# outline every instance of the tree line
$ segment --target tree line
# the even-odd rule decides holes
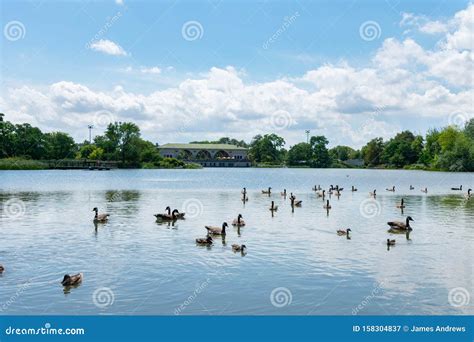
[[[474,119],[470,119],[464,127],[448,126],[441,129],[432,129],[425,136],[417,135],[407,130],[386,141],[381,138],[372,139],[359,150],[346,146],[339,146],[328,148],[329,140],[323,136],[312,136],[308,141],[295,144],[287,150],[284,138],[273,133],[255,136],[250,143],[228,137],[224,137],[216,141],[195,141],[190,143],[212,144],[231,144],[248,148],[251,161],[256,165],[267,166],[311,167],[318,168],[363,166],[368,167],[405,168],[456,171],[474,171]],[[181,160],[161,157],[155,144],[142,138],[139,127],[132,122],[116,122],[109,124],[103,135],[97,135],[92,142],[86,141],[77,144],[71,136],[63,132],[54,132],[44,133],[38,128],[27,123],[15,124],[5,120],[5,115],[0,112],[0,158],[18,158],[38,160],[86,159],[119,161],[121,167],[183,167],[187,165]]]

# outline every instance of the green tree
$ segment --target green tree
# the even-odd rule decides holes
[[[13,146],[16,156],[27,157],[38,160],[44,158],[46,150],[45,146],[46,144],[44,135],[38,127],[34,127],[27,123],[15,125],[15,131],[13,135]]]
[[[343,146],[339,145],[329,150],[330,155],[332,159],[344,161],[349,159],[353,159],[356,154],[355,150],[348,146]]]
[[[76,145],[72,137],[65,133],[59,132],[54,132],[45,134],[46,152],[46,158],[49,159],[56,159],[54,160],[69,158],[73,158],[76,150]]]
[[[295,145],[290,148],[287,154],[287,163],[290,165],[296,165],[309,164],[310,161],[312,156],[312,152],[311,145],[303,142]]]
[[[285,150],[282,148],[285,144],[285,140],[281,137],[277,135],[272,133],[273,134],[267,134],[263,136],[259,135],[255,136],[251,142],[249,154],[253,161],[260,163],[282,163],[285,155]]]
[[[362,156],[364,160],[365,165],[370,166],[375,166],[381,164],[381,157],[384,150],[384,143],[382,138],[375,138],[368,142],[361,150]]]
[[[321,168],[326,168],[331,166],[332,162],[329,152],[327,148],[328,142],[327,138],[323,136],[313,136],[310,138],[310,142],[312,153],[310,164],[312,167]]]

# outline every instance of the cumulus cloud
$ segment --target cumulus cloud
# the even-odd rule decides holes
[[[107,54],[111,55],[120,56],[125,56],[128,54],[127,53],[121,46],[114,42],[109,40],[101,39],[99,40],[94,42],[90,44],[90,49]]]

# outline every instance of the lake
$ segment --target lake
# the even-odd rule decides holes
[[[474,188],[474,173],[451,173],[395,170],[210,168],[198,170],[32,171],[0,171],[0,263],[7,269],[0,277],[0,313],[8,314],[238,315],[353,315],[474,314],[473,293],[474,200],[464,198],[468,188]],[[217,236],[212,247],[196,246],[195,239],[206,235],[205,225],[220,226],[224,220],[229,223],[225,240]],[[319,184],[326,189],[332,184],[344,187],[341,197],[330,197],[332,208],[328,213],[312,188]],[[387,221],[404,220],[408,214],[414,219],[410,236],[389,234]],[[153,214],[164,212],[166,206],[186,211],[186,219],[170,223],[157,223]],[[83,272],[84,280],[78,287],[66,289],[59,284],[64,274]],[[93,207],[110,214],[108,223],[93,225]],[[301,207],[291,208],[289,198],[284,199],[279,193],[285,188],[303,202]],[[247,225],[238,229],[229,224],[241,213]],[[233,253],[231,244],[246,244],[247,254]],[[336,234],[336,230],[352,228],[351,240]],[[243,186],[247,188],[249,201],[243,204],[240,193]],[[272,200],[280,207],[273,216],[268,209]],[[406,206],[403,214],[396,206],[403,196]],[[270,186],[274,189],[271,198],[260,191]],[[396,239],[396,245],[388,249],[386,239]],[[369,192],[376,189],[378,194],[376,200],[370,199]],[[462,184],[463,192],[449,190]],[[385,191],[393,185],[397,186],[395,192]],[[358,188],[358,192],[350,192],[352,184]],[[426,187],[428,194],[419,190]]]

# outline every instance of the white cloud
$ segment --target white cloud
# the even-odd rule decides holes
[[[118,5],[124,5],[124,1],[122,0],[115,0],[115,3]]]
[[[106,54],[118,56],[125,56],[128,54],[127,53],[121,46],[114,42],[109,40],[101,39],[99,40],[94,42],[90,45],[90,49],[101,52]]]
[[[161,73],[161,69],[157,67],[143,67],[139,70],[143,73],[148,74],[154,74],[156,75]]]

